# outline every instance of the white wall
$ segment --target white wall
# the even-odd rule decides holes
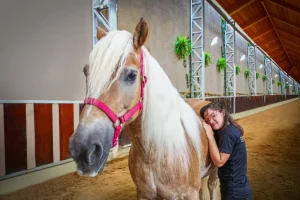
[[[83,100],[85,93],[85,80],[82,71],[83,66],[87,63],[89,54],[92,48],[91,9],[91,1],[73,0],[56,1],[40,0],[1,0],[0,5],[0,69],[0,100]]]

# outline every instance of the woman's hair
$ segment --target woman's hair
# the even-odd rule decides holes
[[[211,103],[210,103],[201,108],[200,112],[200,116],[204,119],[204,113],[209,109],[217,111],[222,112],[226,115],[224,115],[224,120],[223,125],[220,130],[222,129],[229,123],[236,127],[239,131],[242,137],[244,135],[244,131],[242,127],[236,123],[232,117],[224,107],[224,106],[219,103],[213,102]]]

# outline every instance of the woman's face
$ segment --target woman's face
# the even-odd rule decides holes
[[[211,109],[207,109],[206,113],[205,111],[204,114],[204,119],[207,124],[210,125],[213,130],[218,130],[222,128],[224,121],[224,111],[219,111]]]

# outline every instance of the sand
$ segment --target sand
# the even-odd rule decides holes
[[[248,154],[248,174],[253,193],[253,199],[258,200],[296,200],[300,199],[300,100],[240,119],[238,122],[245,129],[245,138]],[[94,200],[98,199],[105,200],[119,200],[136,199],[135,186],[131,179],[127,165],[127,157],[108,163],[105,170],[95,178],[91,178],[79,177],[76,173],[72,173],[7,195],[0,197],[1,200],[75,200]]]

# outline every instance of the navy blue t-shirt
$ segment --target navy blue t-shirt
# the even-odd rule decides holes
[[[247,155],[245,143],[243,138],[237,128],[231,124],[228,124],[224,129],[220,131],[215,134],[216,141],[220,152],[230,154],[229,158],[225,164],[222,167],[218,168],[218,175],[220,180],[220,184],[222,199],[251,199],[252,194],[249,182],[246,174],[247,172]]]

